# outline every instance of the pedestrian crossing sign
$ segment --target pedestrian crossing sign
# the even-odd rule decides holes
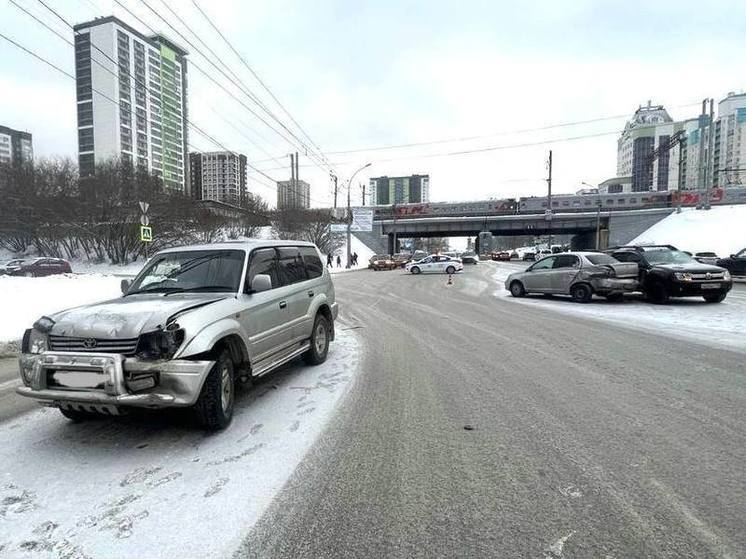
[[[152,228],[149,226],[140,226],[140,240],[143,242],[153,242],[152,232]]]

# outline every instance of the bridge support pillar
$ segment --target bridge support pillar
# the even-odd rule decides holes
[[[395,240],[394,242],[395,237],[393,233],[390,233],[387,235],[388,239],[388,254],[394,255],[397,251],[395,245]]]

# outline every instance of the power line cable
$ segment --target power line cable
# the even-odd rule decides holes
[[[379,146],[367,148],[359,148],[347,150],[329,151],[328,155],[338,155],[409,148],[450,143],[463,142],[514,134],[520,134],[581,125],[629,118],[629,113],[621,115],[616,115],[600,117],[590,119],[553,124],[537,127],[497,132],[488,134],[468,136],[436,140]],[[694,102],[675,106],[672,108],[686,108],[700,105],[700,102]],[[254,163],[261,163],[269,161],[271,159],[265,160],[258,160]]]
[[[229,149],[223,144],[207,133],[193,122],[188,119],[183,120],[200,134],[209,139],[217,146],[234,155],[238,156],[237,153]],[[70,28],[75,29],[66,19],[48,5],[42,0],[37,0],[44,6]],[[247,166],[274,183],[276,190],[278,181],[264,172],[264,171],[255,167],[247,162]],[[129,72],[126,73],[136,82],[142,84],[146,91],[152,94],[152,90],[143,82]],[[90,44],[100,52],[114,64],[117,64],[110,56],[92,43]],[[117,78],[118,75],[94,59],[100,66],[108,71]],[[75,46],[71,41],[56,33],[62,39],[72,46]],[[118,103],[112,99],[107,97],[109,100],[118,105]],[[309,197],[309,199],[317,203],[322,203]],[[185,167],[189,163],[185,161]],[[37,18],[33,18],[41,23]],[[102,94],[98,90],[97,93]]]
[[[273,127],[268,123],[250,107],[229,90],[222,84],[216,80],[192,60],[189,63],[204,76],[227,93],[247,110],[271,129],[277,133],[292,145],[292,143]],[[150,31],[153,35],[159,35],[153,28],[121,2],[118,0],[114,0],[120,7]],[[158,17],[165,22],[181,37],[186,40],[181,33],[176,30],[158,14],[151,7]],[[214,66],[214,63],[189,42],[199,54]],[[247,165],[261,174],[262,170],[255,167],[247,163]],[[324,203],[309,197],[309,200],[319,204]],[[297,188],[294,193],[298,193]]]
[[[210,57],[206,56],[200,49],[175,27],[145,0],[140,0],[148,9],[201,56],[214,68],[219,72],[239,90],[258,106],[297,142],[301,146],[301,150],[312,159],[318,158],[309,147],[288,128],[276,115],[266,108],[260,100],[239,80],[238,82],[232,78],[216,64]],[[294,144],[291,140],[272,126],[265,119],[259,118],[264,124],[286,139],[289,143]],[[117,4],[122,5],[119,0],[115,0]]]
[[[196,0],[192,0],[192,3],[202,16],[217,33],[231,50],[248,70],[252,75],[296,126],[305,136],[314,147],[320,152],[326,162],[326,157],[321,149],[280,101],[270,88],[264,82],[253,68],[248,63],[238,50],[232,44],[221,30],[217,27],[213,21],[200,7]],[[165,0],[161,0],[163,1],[165,5]]]

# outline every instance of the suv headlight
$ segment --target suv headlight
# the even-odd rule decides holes
[[[184,338],[184,329],[169,329],[142,334],[139,339],[136,352],[136,356],[142,359],[152,360],[157,359],[171,359],[183,342]]]
[[[724,275],[723,277],[724,281],[731,281],[732,279],[732,277],[729,271],[727,270],[724,271]]]
[[[688,282],[692,281],[692,277],[691,274],[684,272],[678,272],[673,275],[676,279],[676,280],[684,282]]]
[[[47,334],[41,332],[34,328],[25,331],[22,341],[21,352],[27,354],[39,354],[49,349]]]

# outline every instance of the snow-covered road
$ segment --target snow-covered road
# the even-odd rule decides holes
[[[517,263],[497,263],[494,279],[498,285],[494,295],[517,304],[541,307],[553,311],[585,317],[594,320],[611,322],[622,326],[649,331],[661,335],[699,342],[727,349],[746,352],[746,338],[743,333],[746,328],[746,291],[735,286],[723,303],[709,304],[698,298],[673,299],[667,305],[652,305],[635,296],[626,297],[622,303],[613,303],[597,297],[590,304],[578,304],[565,297],[548,298],[537,296],[515,299],[504,287],[504,283],[509,274],[523,269],[527,266]]]
[[[50,557],[70,559],[88,557],[229,557],[318,436],[356,373],[358,341],[339,324],[337,340],[332,344],[328,362],[313,368],[297,363],[274,374],[238,398],[234,422],[223,432],[208,434],[185,422],[182,414],[149,414],[75,424],[65,420],[56,410],[42,409],[0,425],[0,556],[7,557]]]

